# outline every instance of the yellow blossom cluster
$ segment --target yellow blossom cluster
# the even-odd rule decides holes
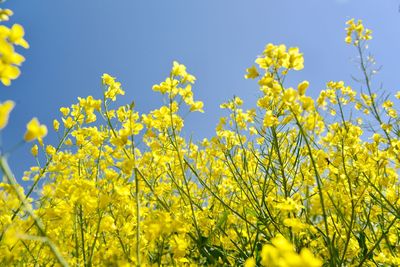
[[[278,72],[279,69],[283,68],[282,74],[286,74],[290,69],[296,70],[300,70],[304,68],[304,61],[303,57],[298,48],[294,47],[288,49],[284,44],[276,45],[269,43],[265,48],[261,56],[258,57],[255,63],[262,69],[267,71],[269,70],[273,73]],[[244,76],[247,78],[256,78],[260,75],[256,68],[257,67],[253,66],[247,69],[247,74]],[[263,77],[268,80],[271,77]]]
[[[104,74],[102,77],[102,82],[107,88],[105,95],[106,98],[115,101],[117,95],[123,95],[126,93],[122,90],[121,86],[121,84],[120,82],[116,82],[114,77],[113,77],[108,74]]]
[[[29,49],[29,45],[24,38],[24,29],[20,24],[15,24],[10,28],[0,24],[0,79],[3,84],[7,86],[10,85],[11,81],[19,76],[20,72],[18,66],[24,61],[24,57],[14,51],[14,45],[18,45]],[[33,118],[27,125],[27,129],[23,139],[28,142],[38,139],[41,143],[42,138],[47,135],[47,129],[45,125],[40,125],[37,118]],[[15,101],[7,100],[0,104],[0,131],[7,126],[10,114],[15,105]],[[13,13],[10,9],[0,9],[0,21],[7,21]]]
[[[290,84],[289,70],[302,70],[304,61],[299,49],[269,44],[256,60],[256,65],[247,70],[247,78],[256,79],[260,94],[253,108],[245,109],[241,97],[235,97],[219,106],[229,114],[220,119],[213,136],[196,142],[184,135],[184,114],[203,111],[203,102],[194,99],[193,89],[196,80],[181,63],[174,62],[167,78],[152,88],[164,98],[163,105],[146,113],[137,112],[134,104],[118,105],[118,98],[124,94],[121,83],[109,74],[102,75],[103,97],[79,97],[77,103],[60,109],[61,118],[53,121],[53,127],[59,138],[58,144],[43,144],[47,129],[35,119],[28,123],[24,141],[39,140],[30,150],[38,163],[24,173],[25,188],[18,184],[2,154],[0,166],[5,179],[0,185],[0,265],[32,266],[41,265],[84,266],[252,266],[398,266],[400,262],[400,192],[399,188],[400,150],[399,122],[396,113],[397,100],[386,99],[379,104],[379,95],[368,82],[361,95],[342,81],[329,81],[316,99],[306,94],[311,82],[297,81]],[[0,127],[4,129],[14,104],[6,101],[0,104]]]
[[[358,45],[360,41],[373,39],[372,38],[372,32],[370,29],[366,29],[363,24],[361,20],[356,21],[355,23],[354,17],[346,22],[347,27],[346,30],[347,34],[345,40],[346,43],[355,45],[356,46]]]
[[[14,15],[13,14],[12,10],[8,9],[4,9],[0,8],[0,21],[8,21],[10,16]]]
[[[278,235],[271,240],[271,244],[267,244],[263,246],[261,253],[261,262],[260,262],[262,266],[281,267],[296,267],[300,266],[305,267],[318,267],[322,265],[322,261],[314,256],[308,248],[303,248],[299,254],[295,252],[293,245],[285,239],[282,235]],[[256,267],[256,262],[254,258],[250,258],[246,260],[244,267]]]
[[[5,85],[10,85],[11,81],[17,78],[20,74],[19,65],[25,60],[23,56],[15,52],[14,46],[22,46],[23,48],[27,48],[30,46],[24,38],[24,30],[22,26],[18,24],[14,24],[11,28],[0,24],[0,78],[1,82]],[[4,10],[0,10],[0,18],[8,18],[7,16],[13,14]]]

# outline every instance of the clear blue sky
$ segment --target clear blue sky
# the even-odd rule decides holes
[[[232,0],[195,1],[183,0],[136,1],[132,0],[34,0],[10,0],[2,5],[15,11],[10,23],[20,23],[25,27],[27,39],[31,46],[29,50],[20,52],[26,57],[21,77],[8,88],[1,86],[0,102],[10,98],[18,103],[2,136],[4,148],[9,148],[20,141],[25,131],[25,125],[34,115],[51,128],[52,120],[59,117],[58,107],[69,106],[79,96],[101,97],[100,76],[106,72],[118,77],[127,93],[121,104],[135,100],[138,111],[147,112],[163,103],[158,94],[151,90],[152,85],[161,81],[168,75],[173,59],[185,64],[198,80],[193,90],[198,99],[204,101],[206,113],[189,116],[186,122],[185,133],[194,135],[196,139],[211,136],[219,117],[223,114],[218,105],[234,95],[241,96],[250,108],[259,92],[256,83],[244,79],[245,69],[253,64],[254,60],[267,43],[284,43],[290,46],[299,46],[305,57],[305,69],[293,75],[291,80],[293,84],[305,79],[310,81],[310,91],[315,97],[328,80],[343,80],[351,83],[351,75],[358,75],[357,68],[350,62],[356,51],[344,44],[345,21],[353,17],[363,19],[366,26],[372,29],[374,38],[370,45],[370,50],[383,68],[376,78],[378,87],[381,81],[388,92],[400,89],[399,61],[400,33],[400,0],[250,0],[246,1]],[[18,178],[34,161],[29,152],[30,144],[20,148],[12,154],[10,161]],[[54,143],[54,134],[50,134],[45,142]]]

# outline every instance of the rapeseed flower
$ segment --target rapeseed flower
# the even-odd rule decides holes
[[[27,129],[24,136],[24,140],[28,142],[38,139],[39,141],[47,135],[47,128],[45,125],[41,125],[38,120],[37,118],[34,118],[30,120],[26,126]]]
[[[13,108],[14,108],[15,104],[13,101],[12,101],[9,100],[2,103],[0,103],[0,130],[1,130],[7,126],[9,118],[9,115]]]

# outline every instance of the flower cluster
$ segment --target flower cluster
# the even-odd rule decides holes
[[[23,56],[15,52],[14,46],[21,46],[26,49],[29,48],[29,44],[24,38],[24,29],[20,24],[15,24],[10,28],[0,24],[0,81],[7,86],[11,84],[11,80],[15,79],[20,75],[20,71],[18,67],[25,60]],[[27,125],[27,130],[23,139],[28,142],[37,139],[41,141],[43,137],[47,135],[47,129],[45,125],[40,125],[37,119],[33,118]],[[15,102],[11,100],[7,100],[0,104],[0,131],[7,126],[10,114],[15,105]],[[4,9],[0,8],[0,22],[9,20],[9,17],[13,15],[13,12],[9,9]]]
[[[21,46],[24,48],[30,47],[24,38],[24,30],[22,26],[18,24],[15,24],[10,28],[0,24],[0,78],[1,82],[5,85],[10,85],[11,81],[17,78],[20,74],[19,65],[25,60],[23,56],[15,52],[14,46]],[[12,14],[3,11],[0,15],[4,18],[7,14]]]
[[[370,29],[366,29],[363,24],[361,20],[358,20],[356,23],[354,19],[351,19],[346,22],[347,27],[346,30],[347,34],[345,40],[346,43],[355,45],[356,46],[358,45],[360,41],[373,39],[372,38],[372,32]]]
[[[290,69],[296,70],[300,70],[304,68],[304,62],[303,55],[300,53],[298,48],[294,47],[287,49],[285,45],[276,45],[269,43],[265,48],[261,56],[258,57],[255,62],[260,68],[266,71],[266,73],[276,73],[283,68],[282,74],[286,74]],[[260,75],[255,66],[251,66],[253,67],[247,69],[247,74],[244,76],[247,78],[256,78]],[[264,76],[264,79],[268,81],[272,77],[268,76]]]
[[[271,244],[267,244],[263,246],[261,253],[261,266],[282,267],[295,267],[299,266],[306,267],[318,267],[322,265],[322,261],[314,256],[308,248],[303,248],[299,254],[295,252],[293,245],[285,239],[281,234],[271,240]],[[252,267],[256,266],[256,262],[254,258],[249,258],[245,263],[245,267]]]

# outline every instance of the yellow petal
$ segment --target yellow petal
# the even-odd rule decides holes
[[[9,115],[13,108],[14,108],[15,104],[13,101],[8,100],[3,103],[0,104],[0,130],[4,128],[7,124],[8,123]]]
[[[37,118],[33,118],[27,125],[27,130],[24,136],[24,140],[28,142],[32,141],[36,139],[40,140],[47,135],[47,128],[45,125],[41,125],[38,120]]]

